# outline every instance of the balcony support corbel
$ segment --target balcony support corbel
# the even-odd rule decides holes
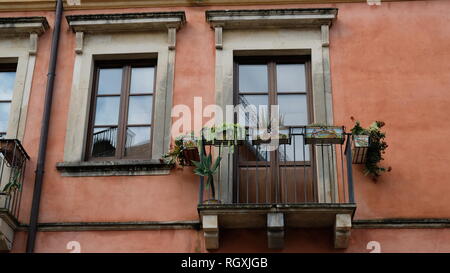
[[[267,225],[268,231],[267,229],[268,241],[268,248],[275,249],[282,249],[284,246],[284,214],[282,213],[268,213],[267,216]]]
[[[351,232],[352,222],[352,218],[350,214],[337,214],[336,217],[334,229],[334,244],[335,248],[348,248]]]
[[[218,215],[203,215],[202,218],[202,224],[204,233],[205,243],[205,248],[209,250],[214,249],[218,249],[219,247],[219,236],[218,219]]]

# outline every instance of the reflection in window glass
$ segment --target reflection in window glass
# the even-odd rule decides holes
[[[239,65],[239,92],[268,92],[268,76],[267,65]]]
[[[306,92],[305,69],[305,64],[277,64],[276,68],[277,72],[277,92]]]
[[[119,112],[120,96],[115,96],[113,97],[98,97],[97,102],[95,118],[95,125],[118,125]]]
[[[15,82],[15,78],[16,74],[15,72],[0,72],[0,101],[11,100],[12,100],[12,96]]]
[[[132,96],[129,98],[128,119],[128,125],[137,124],[147,124],[151,123],[152,113],[152,96]]]
[[[117,127],[101,127],[97,128],[94,128],[93,138],[93,142],[92,157],[111,157],[115,155],[117,144]]]
[[[306,95],[298,95],[294,94],[286,95],[282,95],[278,94],[278,103],[279,107],[280,115],[283,119],[284,126],[302,126],[308,124],[308,119],[307,108]]]
[[[0,138],[5,137],[7,132],[10,113],[11,104],[12,100],[15,81],[16,72],[0,72]]]
[[[128,127],[126,134],[126,143],[125,156],[131,156],[148,155],[150,150],[150,142],[151,132],[150,127]]]
[[[263,120],[268,120],[268,95],[239,95],[240,104],[244,107],[239,113],[239,123],[242,125],[253,127],[257,126],[259,122],[260,127],[262,122],[263,124]]]
[[[141,93],[153,93],[154,79],[154,67],[140,67],[138,68],[132,68],[131,81],[130,93],[132,94]]]
[[[110,94],[119,94],[121,93],[122,75],[122,68],[108,68],[106,69],[100,69],[99,76],[98,89],[98,93],[99,95]]]
[[[0,105],[0,132],[4,132],[5,133],[7,132],[8,120],[10,109],[11,102],[1,102]]]

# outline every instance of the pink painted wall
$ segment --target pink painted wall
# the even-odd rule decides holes
[[[354,166],[357,206],[356,219],[391,218],[450,218],[450,185],[447,180],[450,175],[450,147],[447,140],[450,136],[450,117],[448,89],[450,84],[450,8],[450,0],[383,3],[379,6],[369,6],[365,3],[351,4],[266,6],[196,7],[86,11],[71,11],[64,14],[133,12],[144,11],[185,10],[188,23],[178,32],[175,71],[174,104],[193,105],[193,96],[202,96],[205,104],[214,102],[214,34],[205,20],[204,11],[208,9],[223,9],[335,7],[339,9],[338,18],[330,30],[330,51],[335,124],[343,124],[350,128],[352,116],[367,126],[374,120],[385,120],[389,146],[384,164],[393,167],[393,172],[384,175],[376,184],[363,175],[360,167]],[[197,202],[198,180],[189,169],[175,170],[168,176],[67,178],[60,176],[55,167],[56,163],[62,161],[74,60],[74,35],[68,28],[67,22],[63,20],[43,192],[39,222],[122,221],[158,221],[197,220]],[[66,251],[63,242],[77,238],[85,242],[88,251],[195,251],[199,233],[191,230],[175,231],[119,232],[38,233],[37,251]],[[20,222],[28,223],[43,104],[52,28],[39,39],[39,48],[32,86],[24,145],[31,157],[28,167]],[[450,241],[448,230],[353,230],[351,247],[347,251],[366,251],[364,243],[376,237],[386,242],[386,249],[393,251],[421,250],[430,251],[449,250],[439,244],[437,237]],[[264,232],[232,231],[223,233],[224,251],[266,251]],[[316,241],[324,231],[292,231],[296,243],[287,243],[286,251],[332,251],[328,236],[322,239],[325,243],[317,245]],[[0,16],[23,16],[44,15],[53,25],[53,13],[23,12],[19,13],[0,13]],[[15,250],[23,251],[24,233],[18,235]],[[153,246],[142,246],[147,235],[156,240]],[[427,242],[420,248],[414,248],[413,237]],[[102,241],[111,238],[112,244],[105,246]]]

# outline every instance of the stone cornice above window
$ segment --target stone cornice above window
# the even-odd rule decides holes
[[[95,33],[128,31],[129,32],[156,30],[166,30],[170,28],[179,29],[186,21],[185,14],[182,10],[177,12],[163,12],[141,13],[108,14],[78,15],[68,15],[66,17],[71,29],[75,32],[80,32]]]
[[[212,27],[220,27],[225,29],[274,28],[292,28],[313,27],[325,25],[331,25],[332,21],[337,16],[338,10],[334,8],[324,8],[320,9],[288,9],[234,10],[212,10],[206,11],[206,19]]]
[[[13,34],[15,35],[20,34],[35,34],[40,35],[46,31],[50,27],[45,17],[4,17],[0,19],[0,35],[4,35]]]

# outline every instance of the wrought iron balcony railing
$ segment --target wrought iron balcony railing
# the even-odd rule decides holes
[[[19,216],[20,204],[26,165],[27,160],[30,158],[22,146],[19,140],[15,139],[0,139],[0,211],[8,214],[17,220]]]
[[[306,127],[289,127],[283,132],[287,133],[278,139],[278,145],[271,145],[247,135],[244,140],[227,143],[222,141],[214,142],[203,142],[205,152],[212,154],[213,158],[222,157],[220,164],[214,176],[214,183],[207,185],[206,177],[200,177],[199,204],[324,204],[355,204],[353,189],[351,139],[351,134],[344,133],[341,139],[337,141],[319,141],[309,145],[310,141],[305,141]]]

